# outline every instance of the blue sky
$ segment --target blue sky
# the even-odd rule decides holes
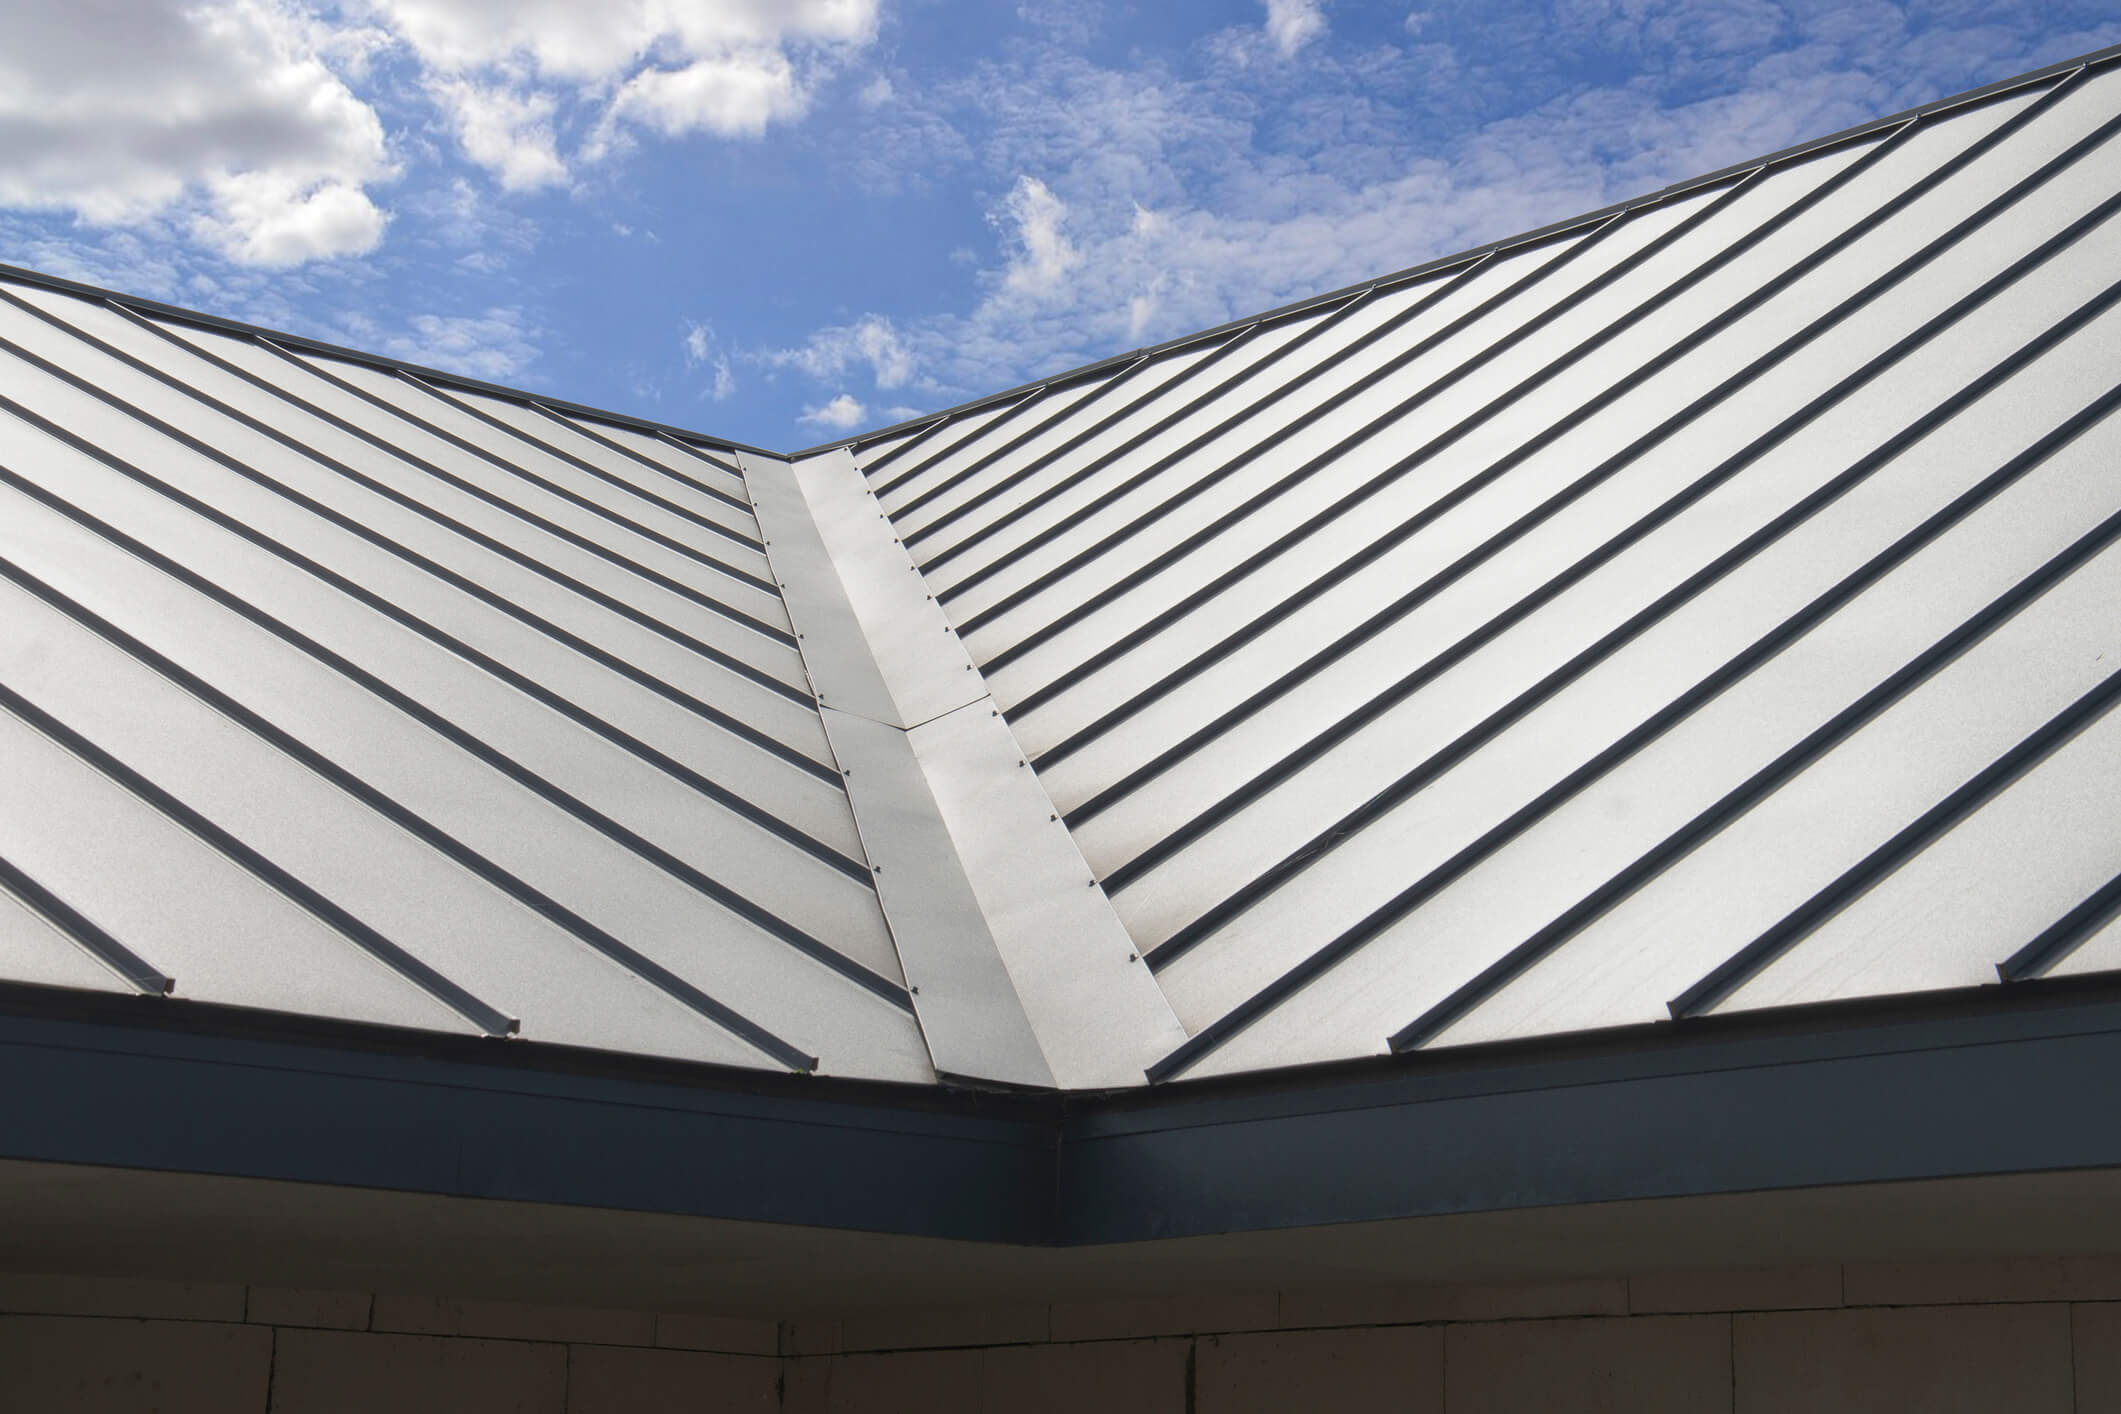
[[[806,447],[1498,238],[1907,107],[2121,41],[2114,0],[1504,0],[1419,7],[1340,0],[958,3],[946,0],[134,0],[0,0],[0,260],[775,448]]]

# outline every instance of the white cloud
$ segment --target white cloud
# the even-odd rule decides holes
[[[915,373],[915,359],[890,319],[869,313],[851,325],[829,327],[815,332],[805,343],[794,348],[760,351],[745,356],[766,366],[794,368],[821,382],[834,382],[849,369],[867,366],[877,388],[889,389],[905,385]]]
[[[721,137],[757,137],[771,124],[806,113],[816,84],[876,36],[878,0],[606,0],[592,6],[569,0],[365,0],[370,13],[409,49],[449,116],[467,157],[495,172],[505,186],[521,189],[567,181],[570,162],[561,154],[555,119],[573,112],[584,116],[585,132],[577,156],[594,162],[627,149],[634,129],[673,138],[702,132]]]
[[[1327,26],[1320,0],[1264,0],[1267,16],[1265,24],[1267,33],[1284,56],[1290,57],[1325,33]]]
[[[522,310],[512,307],[495,307],[473,316],[416,315],[411,321],[411,332],[385,338],[382,351],[392,357],[479,379],[500,382],[517,377],[539,354],[534,340],[539,332],[530,326]]]
[[[717,402],[724,401],[736,391],[736,385],[730,358],[720,345],[711,327],[703,323],[688,324],[682,343],[687,367],[708,370],[710,377],[707,395]]]
[[[0,18],[0,205],[21,209],[69,212],[94,225],[142,225],[172,217],[212,250],[239,264],[275,266],[366,252],[379,243],[388,219],[367,190],[394,174],[380,120],[326,62],[367,52],[366,31],[340,35],[279,0],[69,0],[65,4],[16,0]]]
[[[552,120],[557,104],[550,94],[520,92],[501,85],[476,83],[456,76],[432,79],[427,90],[446,113],[468,158],[494,172],[505,190],[525,191],[566,182],[567,171],[558,154]]]
[[[844,431],[863,424],[870,416],[864,404],[844,392],[823,405],[806,407],[798,419],[802,424]]]
[[[1020,175],[999,212],[989,218],[1009,231],[1008,243],[1013,250],[1003,283],[1013,291],[1044,295],[1058,290],[1065,275],[1082,263],[1083,256],[1061,228],[1067,216],[1067,206],[1038,178]]]

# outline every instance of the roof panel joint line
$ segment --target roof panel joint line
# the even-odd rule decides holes
[[[384,935],[97,744],[51,716],[6,685],[0,683],[0,706],[210,847],[268,887],[492,1037],[517,1034],[519,1022],[388,939]],[[30,589],[7,562],[0,560],[0,573]]]
[[[526,399],[525,406],[542,417],[650,471],[748,515],[750,510],[749,501],[724,489],[686,475],[596,431],[585,419],[568,418],[541,400]]]
[[[59,933],[145,995],[166,996],[175,988],[175,980],[147,962],[11,861],[0,856],[0,887],[51,924]]]
[[[2017,952],[1996,966],[1999,980],[2008,984],[2038,979],[2069,956],[2075,949],[2121,912],[2121,872],[2049,926]]]
[[[554,442],[485,411],[443,387],[402,370],[395,375],[398,381],[537,453],[549,457],[630,498],[637,499],[700,530],[733,542],[755,553],[761,549],[759,536],[713,519],[567,451]],[[635,519],[584,497],[578,503],[601,517],[724,574],[734,568],[684,541],[647,528]],[[480,451],[480,458],[529,479],[527,472],[507,457]],[[586,430],[554,417],[555,422],[588,439]],[[747,581],[758,587],[759,577],[746,573]],[[605,442],[629,459],[633,455]]]
[[[866,487],[850,453],[840,448],[795,463],[739,453],[777,575],[788,581],[788,604],[819,699],[820,717],[845,783],[884,919],[910,987],[911,1002],[938,1074],[985,1083],[1071,1089],[1137,1086],[1143,1064],[1183,1038],[1183,1031],[1065,827],[965,651]]]
[[[442,648],[609,741],[728,810],[855,879],[867,883],[867,869],[837,849],[563,697],[538,682],[456,638],[370,590],[177,492],[171,499]],[[405,709],[424,719],[437,715],[255,606],[0,463],[0,483],[35,500],[197,592],[249,620],[389,700],[412,704]],[[137,477],[144,486],[158,490],[151,478]],[[444,734],[462,734],[452,723]]]
[[[1668,1004],[1673,1019],[1696,1017],[1715,1007],[1846,906],[2043,761],[2121,700],[2121,670],[2117,670],[1927,811]]]
[[[285,432],[242,413],[178,379],[57,320],[0,289],[0,299],[28,311],[71,337],[178,391],[192,401],[338,475],[367,491],[525,570],[547,580],[767,690],[799,702],[808,700],[808,694],[742,659],[570,575],[543,560],[449,516]],[[376,533],[307,499],[220,450],[164,422],[96,384],[0,337],[0,349],[246,478],[374,540]],[[271,385],[200,350],[190,350],[208,363],[269,391]],[[382,444],[393,458],[426,470],[419,460]],[[62,439],[87,446],[71,434],[61,432]],[[793,637],[767,625],[773,635]]]
[[[1008,469],[961,503],[906,531],[904,540],[909,549],[969,516],[991,507],[997,498],[1051,466],[1061,463],[1077,450],[1172,392],[1243,347],[1266,326],[1256,321],[1231,334],[1202,359],[1170,381],[1144,391],[1059,444],[1017,466]],[[1049,499],[1041,492],[997,516],[993,521],[921,562],[925,571],[938,567],[960,552]],[[1153,367],[1160,360],[1143,358],[1112,379],[1094,398],[1102,398],[1107,390],[1121,386],[1137,372]],[[1062,477],[1054,491],[1078,483],[1083,473],[1075,470]],[[917,508],[911,501],[893,511],[894,522]],[[952,478],[939,491],[983,468],[976,466]],[[1135,446],[1146,434],[1138,434],[1125,444]]]
[[[1255,1021],[1484,859],[1790,644],[2121,405],[2121,388],[2086,408],[1939,510],[1752,645],[1343,934],[1195,1036],[1161,1065],[1155,1079],[1176,1074]],[[1793,529],[2003,380],[1994,369],[1989,377],[1945,402],[1645,608],[1525,694],[1527,698],[1543,697],[1717,579]],[[1415,1048],[1559,943],[1561,919],[1499,960],[1391,1038],[1395,1051]],[[1200,920],[1218,926],[1308,863],[1300,852]],[[2121,282],[2093,303],[2104,309],[2121,299]],[[1407,779],[1425,782],[1431,768],[1426,763]],[[2060,337],[2051,333],[2034,344],[2050,348]],[[2045,590],[2037,575],[2020,589]],[[2025,365],[2022,359],[2005,361],[2006,370]],[[1892,690],[1892,679],[1872,695]],[[1453,746],[1438,754],[1452,759]]]
[[[1873,359],[1592,552],[1284,758],[1112,871],[1106,882],[1115,890],[1127,887],[1241,809],[1598,568],[1895,364],[2121,210],[2121,195],[2093,210]],[[1345,636],[1359,640],[1380,630],[1525,532],[1616,473],[1864,304],[1908,271],[1898,269],[1732,376],[1452,564],[1444,567]],[[1288,689],[1281,681],[1267,686],[1070,813],[1071,823],[1080,823],[1115,803]],[[2110,288],[2044,332],[1903,433],[1928,429],[2106,311],[2121,294],[2119,286]],[[1298,674],[1344,653],[1343,639],[1297,667]],[[1316,846],[1320,852],[1348,832],[1338,827]]]
[[[1512,980],[1818,761],[2121,537],[2121,512],[2109,518],[1818,727],[1439,1004],[1392,1037],[1395,1051],[1416,1047]],[[2042,441],[2038,455],[2019,458],[2027,470],[2088,424],[2068,427],[2069,436]],[[1709,978],[1671,1004],[1687,1012],[1699,1006]],[[1751,966],[1751,954],[1743,953],[1727,965],[1733,978]],[[2121,389],[2097,405],[2102,417],[2121,404]],[[1985,492],[1983,501],[2000,488],[1992,477],[1960,500]],[[1961,508],[1958,500],[1939,517]]]
[[[838,772],[769,735],[515,604],[512,600],[419,555],[378,532],[282,486],[234,460],[141,413],[133,413],[142,422],[271,494],[277,494],[316,517],[568,648],[587,659],[816,778],[837,783]],[[367,602],[384,602],[245,524],[55,424],[0,394],[0,410],[199,516]],[[398,609],[392,616],[428,637],[437,632],[413,615]],[[11,471],[0,470],[10,485],[26,490],[34,485]],[[123,413],[127,405],[105,399]],[[14,348],[0,338],[0,351]]]
[[[86,628],[379,815],[542,918],[774,1059],[796,1071],[815,1070],[817,1060],[578,914],[134,636],[2,558],[0,575]],[[0,684],[0,695],[13,700],[16,695]]]
[[[771,592],[772,582],[626,517],[554,479],[448,431],[437,423],[337,375],[321,365],[259,335],[253,342],[307,375],[409,427],[546,494],[623,533],[633,535],[715,573],[756,590]],[[782,636],[777,628],[597,540],[435,463],[416,458],[396,442],[359,428],[272,384],[260,384],[278,392],[280,396],[401,459],[413,463],[469,495],[671,592],[772,636]],[[408,374],[392,370],[392,381],[443,402],[443,397]],[[723,526],[722,533],[752,551],[759,547],[748,538]]]
[[[1040,764],[1058,763],[1208,669],[1383,556],[1491,483],[1507,466],[1499,464],[1459,485],[1258,615],[1041,754]],[[1271,561],[1310,532],[1345,512],[1338,502],[1296,531],[1288,532],[1144,624],[1025,695],[1015,710],[1031,712],[1142,645]],[[1750,173],[1722,199],[1703,209],[1473,357],[1469,364],[1484,362],[1560,317],[1712,218],[1750,179]],[[1243,706],[1248,712],[1281,694],[1380,631],[1422,601],[1411,594],[1400,599],[1278,680]],[[1148,763],[1071,812],[1071,822],[1087,821],[1180,759],[1175,755]],[[1214,737],[1203,735],[1180,745],[1185,755]],[[1429,594],[1442,584],[1424,582]]]
[[[1366,290],[1339,306],[1321,311],[1310,327],[1115,445],[1065,473],[955,543],[935,553],[922,563],[926,571],[936,570],[1088,482],[1106,468],[1230,394],[1237,386],[1332,334],[1370,304],[1375,290]],[[1055,525],[1009,548],[1009,555],[1029,553],[1110,502],[1109,491]],[[1237,336],[1182,377],[1175,386],[1183,387],[1250,342],[1251,330]],[[972,571],[965,584],[995,572],[998,561]],[[1024,470],[1027,477],[1051,463],[1044,457]],[[987,495],[989,500],[1018,482],[1013,477]],[[1370,338],[1360,338],[1349,349],[1366,346]],[[1397,316],[1386,323],[1393,328],[1405,321]],[[946,602],[954,589],[944,589],[941,596]]]

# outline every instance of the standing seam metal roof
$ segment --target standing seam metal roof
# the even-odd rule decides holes
[[[2115,967],[2121,942],[2120,673],[2121,451],[2121,68],[2110,52],[1503,244],[792,460],[26,275],[0,274],[0,799],[0,976],[739,1065],[1078,1090]]]

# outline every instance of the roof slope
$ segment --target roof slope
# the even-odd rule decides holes
[[[2121,860],[2121,629],[2120,421],[2121,71],[2111,58],[1741,170],[1570,225],[856,444],[860,465],[1191,1036],[1153,1074],[1205,1074],[1995,980],[1995,968],[2089,970],[2121,964],[2114,877]],[[2011,963],[2039,935],[2058,946]]]
[[[475,1030],[702,1061],[912,1080],[933,1078],[841,781],[740,473],[732,462],[628,426],[601,424],[224,329],[149,316],[125,305],[11,279],[0,298],[0,798],[36,807],[0,809],[0,958],[12,979],[163,990],[181,997],[442,1030]]]
[[[0,274],[0,977],[705,1061],[883,1079],[1094,1088],[1932,989],[2121,966],[2121,476],[2121,67],[2111,53],[1499,245],[792,461],[29,276]]]

